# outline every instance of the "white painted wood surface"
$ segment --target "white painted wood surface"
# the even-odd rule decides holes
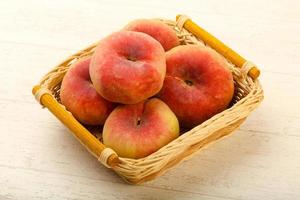
[[[86,200],[101,199],[202,199],[215,200],[233,199],[237,200],[268,199],[278,199],[293,200],[300,199],[300,97],[300,1],[261,1],[257,0],[247,1],[230,0],[188,1],[153,0],[149,1],[93,0],[48,1],[30,0],[24,1],[10,0],[0,2],[0,179],[0,199],[82,199]],[[265,91],[265,100],[236,133],[209,147],[154,181],[138,186],[127,185],[119,177],[96,161],[71,135],[67,129],[46,110],[42,110],[31,94],[31,89],[44,74],[66,57],[113,31],[117,30],[133,18],[161,17],[173,19],[178,13],[185,13],[234,49],[257,64],[262,70],[261,81]]]

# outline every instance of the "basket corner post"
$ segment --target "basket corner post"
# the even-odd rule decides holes
[[[177,14],[176,17],[176,21],[183,15],[181,14]]]
[[[32,93],[34,96],[41,87],[40,85],[37,85],[33,86],[32,91]]]
[[[249,76],[253,78],[254,80],[258,78],[259,77],[261,73],[260,69],[256,66],[252,66],[254,67],[249,71]]]

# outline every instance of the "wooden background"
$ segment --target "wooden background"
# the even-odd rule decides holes
[[[147,1],[95,0],[74,0],[70,1],[52,0],[47,1],[35,0],[20,1],[19,0],[0,1],[0,169],[0,199],[82,199],[86,200],[99,199],[200,199],[213,200],[276,199],[293,200],[300,199],[300,102],[300,1],[259,0],[245,1],[234,0],[186,1],[154,0]],[[188,14],[192,19],[250,60],[254,61],[262,70],[261,81],[265,91],[265,100],[235,134],[209,147],[154,181],[138,186],[127,185],[119,177],[96,161],[71,135],[67,129],[45,109],[43,111],[31,94],[31,89],[44,74],[66,57],[96,41],[111,32],[119,29],[129,21],[136,18],[161,17],[174,19],[178,13]]]

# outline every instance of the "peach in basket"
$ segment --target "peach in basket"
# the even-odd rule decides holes
[[[233,77],[235,90],[231,103],[229,108],[213,116],[207,120],[191,129],[184,132],[180,136],[148,156],[138,159],[121,157],[113,150],[103,145],[102,141],[97,138],[69,112],[65,108],[61,103],[59,96],[62,79],[72,64],[79,59],[93,54],[97,45],[96,43],[68,58],[47,74],[38,85],[33,88],[33,93],[38,101],[45,107],[49,109],[61,122],[67,126],[78,140],[103,164],[113,170],[129,183],[136,184],[151,180],[161,175],[174,166],[209,144],[233,132],[249,115],[259,104],[263,98],[263,90],[257,78],[259,75],[259,71],[254,64],[246,60],[221,42],[196,24],[186,16],[178,16],[176,21],[168,20],[162,20],[160,21],[172,28],[176,33],[181,45],[191,44],[202,45],[206,45],[225,59]]]

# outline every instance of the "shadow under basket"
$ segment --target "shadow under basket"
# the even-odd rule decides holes
[[[72,134],[86,147],[88,151],[107,167],[113,170],[129,183],[136,184],[151,180],[163,174],[169,169],[192,155],[209,144],[229,134],[239,127],[246,118],[259,104],[263,98],[263,91],[257,78],[260,72],[254,64],[246,60],[213,36],[197,25],[185,15],[180,15],[176,17],[176,21],[161,19],[160,20],[174,29],[178,36],[182,45],[189,44],[204,45],[215,50],[226,60],[234,78],[235,88],[235,93],[230,108],[214,116],[208,120],[181,135],[176,139],[145,158],[137,159],[131,159],[119,157],[112,149],[108,148],[85,127],[75,119],[71,113],[66,110],[64,106],[60,103],[59,95],[61,82],[70,65],[79,59],[86,56],[92,55],[97,44],[96,43],[68,58],[43,77],[40,83],[33,88],[33,93],[42,106],[46,107],[66,126],[70,129]]]

